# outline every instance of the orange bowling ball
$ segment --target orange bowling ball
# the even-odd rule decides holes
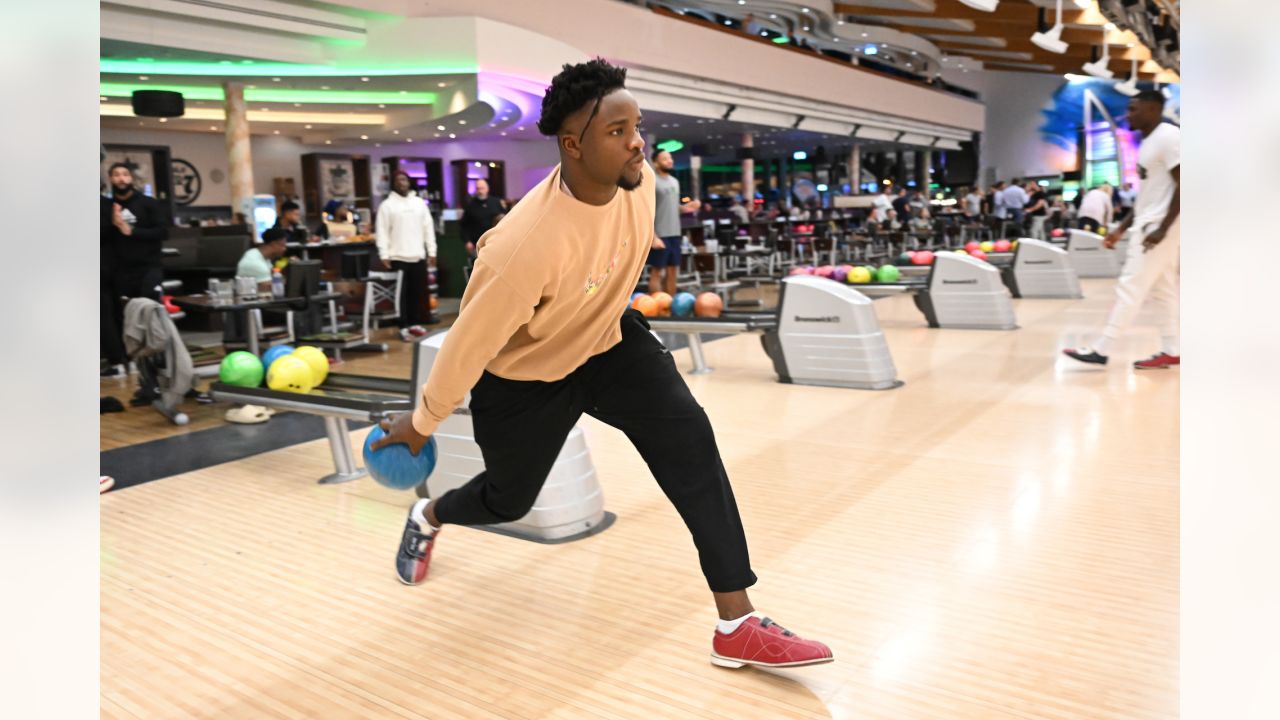
[[[652,298],[657,302],[658,306],[659,316],[671,316],[672,296],[664,292],[659,292],[652,295]]]
[[[716,318],[720,316],[723,308],[723,301],[717,294],[710,292],[705,292],[698,295],[695,302],[695,316],[700,317]]]
[[[429,303],[430,310],[435,311],[439,306],[439,302],[436,296],[430,296]]]
[[[640,294],[635,297],[631,304],[631,307],[642,313],[646,317],[656,317],[659,312],[659,302],[652,297],[646,294]]]

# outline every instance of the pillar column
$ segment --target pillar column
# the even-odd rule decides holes
[[[701,189],[702,185],[701,180],[702,157],[698,155],[691,155],[690,160],[690,198],[701,202],[702,194]]]
[[[861,170],[861,150],[860,145],[855,144],[850,151],[848,166],[851,186],[850,191],[852,195],[857,195],[861,194],[860,184]]]
[[[247,120],[243,89],[243,83],[225,82],[223,86],[225,101],[225,137],[228,160],[228,178],[231,196],[231,205],[233,212],[240,212],[244,214],[250,227],[254,226],[253,209],[254,185],[250,141],[250,128]]]
[[[932,172],[932,150],[925,150],[920,153],[921,159],[921,178],[920,182],[921,188],[927,198],[929,195],[929,186],[931,182]]]
[[[754,179],[754,158],[744,158],[741,162],[741,176],[743,200],[749,211],[753,209],[755,184]],[[749,150],[754,147],[753,134],[749,132],[744,132],[742,138],[742,147]]]

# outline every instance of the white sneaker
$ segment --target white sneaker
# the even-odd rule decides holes
[[[400,339],[404,342],[414,342],[419,339],[412,331],[410,328],[400,329],[399,333]]]

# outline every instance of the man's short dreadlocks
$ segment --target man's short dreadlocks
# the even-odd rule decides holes
[[[600,100],[611,92],[625,87],[626,69],[614,66],[602,59],[596,59],[575,65],[565,64],[561,73],[554,77],[543,98],[538,128],[543,135],[552,136],[557,134],[567,117],[588,103],[592,103],[592,110],[583,132],[594,117]]]

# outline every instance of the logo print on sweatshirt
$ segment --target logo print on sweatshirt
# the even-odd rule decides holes
[[[628,241],[624,238],[623,242],[607,268],[598,277],[594,277],[589,274],[586,280],[585,287],[585,294],[589,297],[594,295],[604,284],[616,266],[622,252],[628,246]]]

